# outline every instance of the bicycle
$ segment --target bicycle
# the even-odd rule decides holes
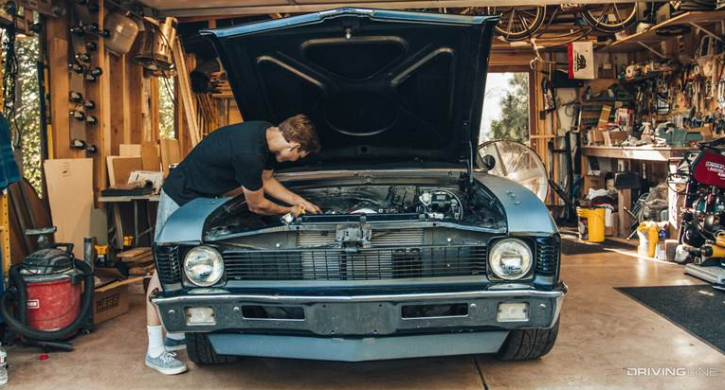
[[[561,15],[573,15],[575,23],[584,36],[592,31],[609,34],[619,32],[633,25],[637,20],[637,3],[611,3],[609,4],[586,5],[576,4],[563,4],[555,8],[548,17],[548,22],[543,30],[541,28],[547,18],[547,9],[546,5],[538,6],[481,7],[474,7],[463,9],[461,13],[471,15],[500,15],[500,21],[495,28],[496,33],[507,41],[518,41],[538,37]],[[590,27],[589,31],[585,31],[581,19]],[[559,38],[573,35],[577,32],[571,32],[555,38]]]

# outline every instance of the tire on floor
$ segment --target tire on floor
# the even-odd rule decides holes
[[[210,342],[207,334],[199,333],[186,333],[185,335],[188,355],[190,360],[199,365],[227,364],[239,361],[239,357],[235,356],[220,355],[216,353]]]
[[[530,360],[539,358],[547,354],[552,348],[556,341],[559,329],[559,319],[551,329],[521,329],[511,331],[499,352],[497,357],[501,360],[507,361]]]

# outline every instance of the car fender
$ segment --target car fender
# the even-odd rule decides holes
[[[554,234],[558,233],[558,229],[545,204],[530,190],[516,182],[496,176],[484,173],[475,173],[474,177],[493,193],[499,200],[504,208],[507,221],[508,233],[514,235],[521,233]]]
[[[202,242],[205,222],[211,214],[231,198],[196,198],[183,206],[173,213],[168,219],[158,235],[157,244],[184,243],[198,243]]]

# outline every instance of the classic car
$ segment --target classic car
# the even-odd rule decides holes
[[[547,354],[555,342],[566,285],[559,279],[560,235],[546,207],[530,190],[515,182],[487,173],[496,159],[479,156],[476,148],[495,16],[465,16],[346,8],[201,32],[217,50],[244,119],[277,122],[301,112],[309,115],[317,126],[322,146],[320,155],[278,169],[274,175],[288,187],[321,207],[324,212],[286,219],[251,214],[243,198],[199,198],[187,204],[169,218],[153,248],[162,288],[152,298],[168,331],[186,333],[189,359],[202,364],[229,362],[240,356],[251,356],[356,361],[467,354],[495,353],[504,360],[534,359]]]

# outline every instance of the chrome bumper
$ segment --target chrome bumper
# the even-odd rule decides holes
[[[226,293],[153,298],[152,301],[157,308],[166,329],[173,332],[202,332],[251,333],[259,332],[284,334],[299,333],[317,336],[338,337],[382,336],[418,332],[441,333],[455,329],[482,329],[503,330],[525,328],[551,328],[557,321],[567,289],[563,282],[557,289],[550,291],[527,289],[504,289],[441,293],[429,293],[332,296],[232,294]],[[402,307],[422,304],[465,304],[467,308],[466,315],[411,318],[403,318]],[[280,306],[301,308],[305,315],[300,319],[245,318],[242,308],[249,305]],[[498,304],[513,302],[528,302],[529,316],[527,321],[509,322],[497,321]],[[192,325],[187,323],[187,309],[197,307],[211,308],[214,312],[214,324]]]

